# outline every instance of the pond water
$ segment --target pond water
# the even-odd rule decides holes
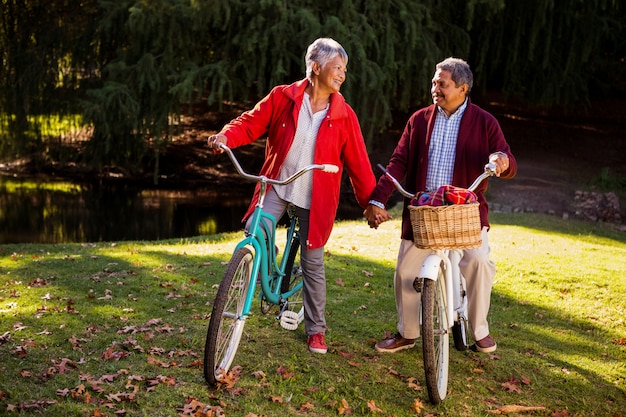
[[[17,243],[103,242],[133,240],[158,240],[180,238],[242,230],[241,220],[248,206],[253,187],[230,192],[222,190],[217,194],[215,190],[207,189],[185,190],[143,189],[122,184],[108,185],[97,184],[43,183],[23,182],[10,179],[0,179],[0,244]],[[340,218],[354,218],[354,208],[340,210]]]
[[[246,193],[216,195],[215,191],[203,189],[188,191],[164,190],[148,190],[122,185],[38,183],[0,180],[0,243],[47,243],[137,240],[157,240],[187,237],[238,230],[242,228],[241,219],[247,208],[252,190]]]

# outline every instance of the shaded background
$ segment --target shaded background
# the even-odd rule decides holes
[[[349,2],[267,0],[255,2],[236,1],[130,0],[73,2],[65,0],[3,0],[0,13],[0,173],[34,181],[69,181],[89,190],[103,190],[107,187],[137,187],[119,207],[151,205],[133,201],[133,194],[151,192],[169,193],[183,190],[201,195],[242,188],[241,181],[224,177],[224,171],[232,174],[228,162],[205,153],[203,146],[206,135],[243,110],[249,108],[274,85],[304,78],[304,50],[316,37],[330,36],[342,43],[350,56],[348,78],[341,91],[359,116],[373,164],[386,161],[410,112],[430,102],[429,89],[434,65],[448,55],[467,59],[476,75],[472,100],[497,115],[516,154],[570,166],[575,176],[582,168],[571,164],[570,153],[593,160],[588,175],[600,176],[607,187],[623,194],[626,174],[624,125],[626,82],[626,16],[624,4],[616,0],[513,1],[509,0]],[[0,207],[0,223],[14,224],[8,214],[23,212],[14,202]],[[183,233],[173,223],[174,213],[163,199],[163,217],[174,235]],[[255,147],[243,156],[253,172],[263,150]],[[80,197],[86,206],[97,207],[103,197],[92,192]],[[98,215],[89,220],[98,228],[110,228],[110,220]],[[342,198],[349,207],[352,203],[349,188]],[[103,210],[110,215],[117,212],[112,208]],[[589,130],[600,135],[589,139]],[[245,185],[240,196],[249,195]]]

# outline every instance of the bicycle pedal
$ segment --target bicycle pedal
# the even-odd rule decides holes
[[[296,330],[298,326],[303,320],[303,313],[302,308],[300,313],[294,312],[296,311],[287,310],[282,313],[280,319],[280,324],[284,329],[289,330]]]

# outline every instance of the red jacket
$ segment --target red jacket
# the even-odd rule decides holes
[[[494,116],[469,101],[459,127],[452,184],[459,187],[468,187],[483,171],[490,154],[499,151],[506,153],[509,158],[509,167],[499,178],[513,178],[517,171],[517,163],[498,123]],[[424,191],[428,166],[428,153],[436,112],[435,104],[415,112],[409,119],[399,142],[390,159],[386,170],[399,181],[405,180],[404,188],[409,192]],[[370,199],[385,203],[395,188],[391,181],[382,175]],[[488,214],[488,205],[484,194],[488,186],[488,178],[475,190],[480,204],[481,225],[489,227]],[[402,239],[413,240],[413,233],[407,206],[411,200],[405,198],[402,219]]]
[[[335,93],[330,95],[330,104],[325,120],[321,123],[316,140],[314,159],[315,164],[336,164],[339,168],[339,173],[328,173],[317,170],[313,171],[312,197],[307,248],[312,249],[324,246],[328,239],[332,230],[339,202],[342,174],[344,167],[350,178],[358,204],[365,209],[376,183],[356,114],[346,102],[341,94]],[[308,80],[304,79],[290,85],[277,86],[252,109],[244,113],[225,126],[221,131],[228,139],[228,146],[233,148],[250,143],[266,135],[265,159],[260,174],[270,178],[278,178],[281,168],[294,139],[298,117]],[[257,184],[253,198],[244,220],[251,216],[259,196],[259,184]]]

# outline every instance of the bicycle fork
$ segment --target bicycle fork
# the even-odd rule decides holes
[[[439,278],[439,270],[442,269],[444,282],[446,305],[447,322],[451,327],[455,321],[466,321],[465,313],[467,300],[466,302],[465,294],[461,294],[461,284],[459,280],[462,279],[459,267],[459,261],[463,253],[455,250],[450,250],[447,256],[442,250],[434,250],[424,261],[420,269],[419,275],[414,284],[416,291],[421,291],[422,283],[424,279],[429,279],[435,281]],[[449,331],[449,328],[442,330]]]

